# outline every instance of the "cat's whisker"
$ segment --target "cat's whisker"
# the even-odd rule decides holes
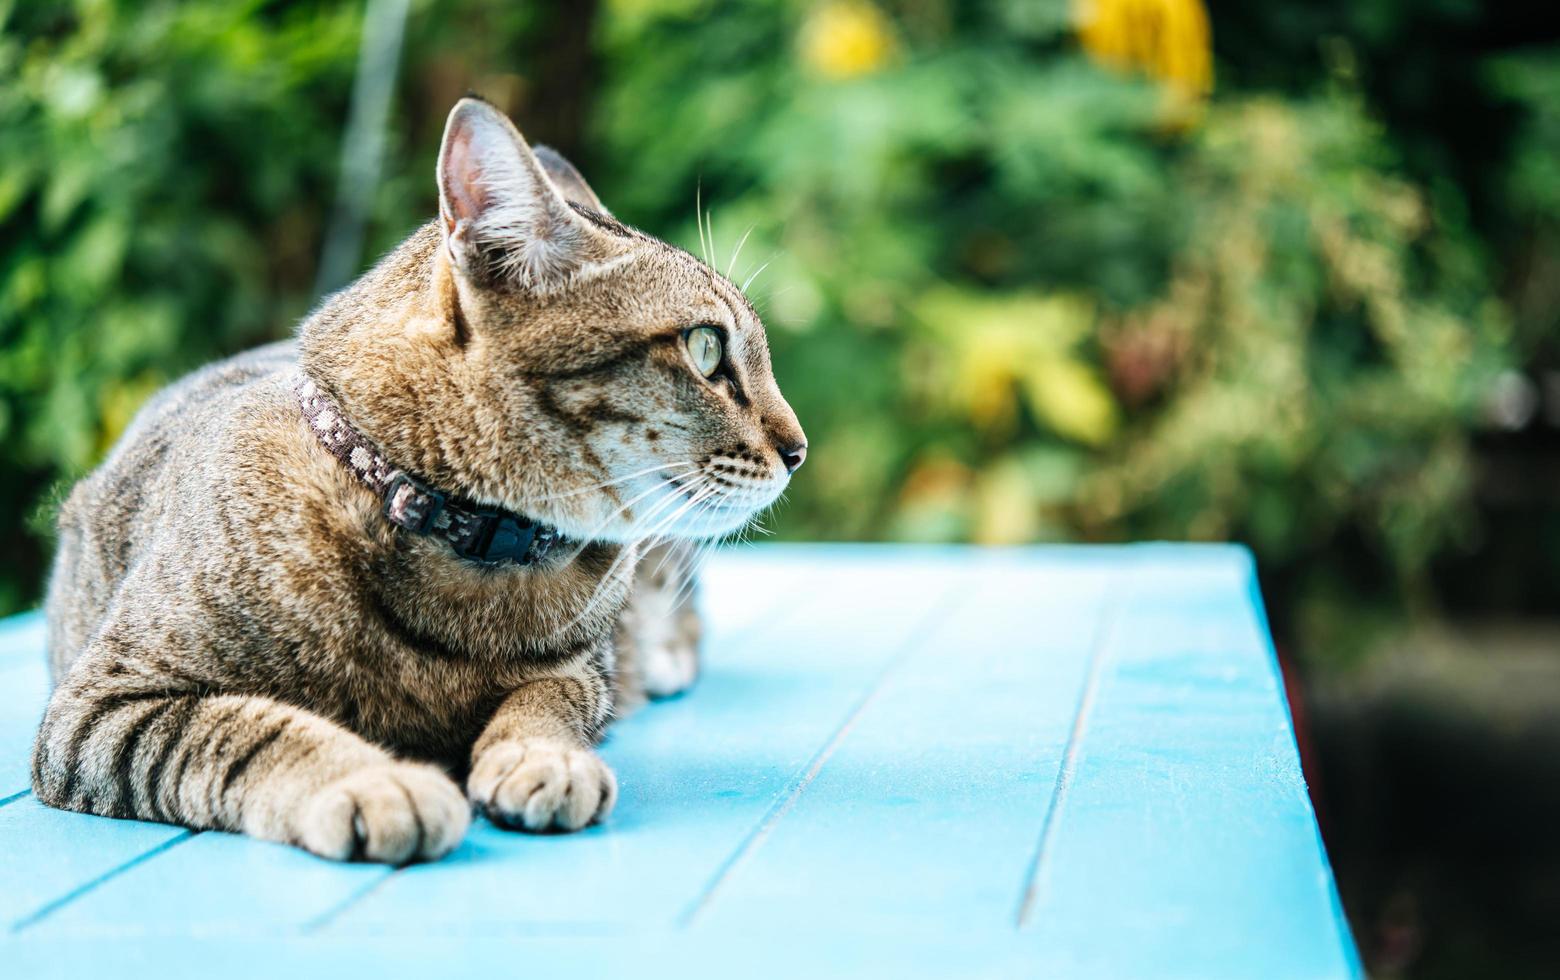
[[[623,546],[593,590],[590,598],[582,609],[566,622],[551,632],[550,637],[555,638],[566,633],[587,619],[598,606],[608,587],[615,583],[617,572],[631,556],[637,560],[637,543],[631,543]]]
[[[700,487],[695,494],[657,527],[652,539],[652,547],[665,540],[664,535],[691,509],[708,498],[718,493],[718,488],[711,481]]]
[[[746,294],[749,285],[772,263],[773,257],[763,263],[746,278],[740,287],[740,291]]]
[[[710,551],[719,544],[723,537],[720,535],[711,535],[703,538],[699,540],[696,554],[707,556]],[[709,500],[704,503],[703,510],[706,511],[712,510],[718,505],[716,501]]]
[[[706,498],[713,495],[718,491],[713,487],[707,487],[700,495],[691,500],[668,520],[662,523],[657,538],[650,544],[652,548],[673,539],[664,535],[682,516],[686,511],[705,502]],[[659,574],[661,568],[672,556],[674,549],[668,549],[652,574]],[[685,575],[693,575],[693,563],[690,561],[690,568]]]
[[[697,564],[698,557],[707,550],[718,538],[698,538],[691,543],[690,562],[690,568]],[[696,502],[700,505],[697,509],[700,513],[705,512],[717,506],[717,502],[715,498],[721,495],[718,485],[711,488],[712,492],[701,496]],[[659,565],[655,571],[659,573]]]
[[[676,609],[686,597],[690,596],[708,555],[708,542],[702,542],[694,550],[688,560],[688,565],[681,581],[673,592],[669,604],[670,608]]]
[[[705,235],[705,230],[702,205],[702,178],[696,185],[696,224],[700,238],[701,254],[706,265],[710,263],[709,250]]]
[[[667,562],[671,560],[681,550],[681,546],[668,547],[652,573],[652,577],[658,576]]]
[[[714,481],[708,474],[701,471],[689,476],[679,473],[680,480],[676,477],[671,478],[673,485],[681,494],[691,497],[701,493],[704,489],[713,485]],[[639,540],[652,541],[660,532],[660,524],[656,523],[654,530],[644,532]],[[673,494],[668,499],[669,503],[683,503],[686,498]],[[640,526],[651,527],[648,522],[650,514]]]
[[[652,571],[652,577],[658,577],[667,562],[672,560],[679,552],[681,546],[674,546],[666,549],[657,565]]]
[[[653,548],[656,537],[664,523],[663,514],[683,499],[676,493],[671,493],[655,504],[638,520],[632,523],[638,528],[648,528],[635,536],[634,541],[639,544],[644,544]],[[672,483],[674,487],[685,489],[687,487]]]
[[[729,280],[735,265],[746,242],[754,229],[757,225],[750,225],[739,240],[728,263],[726,274]]]
[[[697,464],[690,461],[682,461],[661,464],[585,487],[534,498],[534,502],[546,502],[587,493],[621,484],[642,476],[676,467],[687,469],[697,469]]]
[[[772,321],[794,326],[802,323],[801,319],[795,316],[780,317],[775,314],[774,307],[774,301],[792,290],[794,285],[788,284],[778,289],[769,291],[761,296],[748,297],[755,310],[767,321]]]
[[[553,637],[567,632],[585,620],[597,609],[620,568],[631,558],[636,562],[641,556],[641,547],[648,541],[652,548],[658,536],[673,525],[688,508],[703,498],[697,494],[668,516],[656,519],[658,514],[680,498],[675,495],[669,495],[651,508],[646,514],[644,520],[655,520],[654,531],[639,536],[624,546],[603,575],[583,608],[567,622],[553,631]],[[712,494],[716,488],[712,485],[702,487],[698,494]],[[673,482],[667,479],[651,489],[652,491]]]
[[[711,552],[708,545],[700,548],[690,561],[689,566],[683,580],[675,591],[669,604],[674,609],[678,608],[685,600],[691,599],[697,584],[697,580]]]
[[[648,536],[640,535],[625,543],[606,571],[598,581],[585,605],[573,617],[553,631],[552,635],[556,637],[572,629],[591,615],[599,605],[608,588],[615,582],[617,573],[627,562],[632,561],[637,564]],[[651,519],[670,504],[678,499],[675,495],[669,495],[657,503],[645,514],[645,519]],[[668,480],[656,485],[653,490],[672,482]]]
[[[594,540],[596,536],[614,521],[626,516],[633,506],[650,495],[668,486],[676,487],[675,481],[669,478],[663,478],[632,498],[614,511],[605,519],[579,538],[586,541]]]
[[[718,539],[712,538],[704,541],[695,551],[686,574],[673,595],[670,605],[673,609],[677,608],[685,598],[691,597],[699,576],[718,543]]]

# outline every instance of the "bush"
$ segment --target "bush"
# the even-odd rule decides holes
[[[275,14],[259,3],[37,3],[0,11],[0,132],[0,449],[11,477],[0,488],[0,506],[14,516],[31,511],[100,458],[146,396],[168,380],[217,354],[255,344],[284,330],[309,301],[321,216],[331,196],[340,122],[356,53],[357,22],[331,4],[294,4]],[[35,600],[41,587],[41,550],[17,520],[2,528],[9,560],[0,579],[0,612]],[[31,533],[45,533],[52,516],[47,506]]]

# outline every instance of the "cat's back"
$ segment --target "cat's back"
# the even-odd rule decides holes
[[[57,679],[96,629],[117,588],[136,560],[154,541],[167,508],[180,502],[181,495],[196,494],[206,461],[222,451],[223,434],[236,415],[242,415],[261,388],[274,388],[276,379],[296,365],[296,346],[290,341],[263,346],[200,369],[157,393],[138,413],[104,462],[76,485],[58,515],[59,540],[46,603],[51,671]]]

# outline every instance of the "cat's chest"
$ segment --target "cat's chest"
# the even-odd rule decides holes
[[[506,696],[525,681],[517,677],[498,677],[472,663],[419,660],[398,652],[372,671],[364,671],[337,693],[337,719],[369,740],[386,746],[401,755],[435,760],[448,765],[458,764]]]
[[[543,566],[485,565],[455,558],[445,546],[424,539],[385,556],[368,580],[357,583],[365,614],[382,625],[392,641],[463,659],[534,662],[579,647],[581,629],[608,632],[627,595],[634,565],[614,547],[589,546],[567,559]]]
[[[611,626],[621,602],[612,594],[582,623],[571,623],[583,601],[572,594],[558,596],[500,581],[493,588],[435,589],[364,589],[353,649],[346,651],[340,676],[348,681],[340,691],[339,713],[347,724],[366,737],[408,754],[457,763],[505,698],[525,684],[610,644]]]

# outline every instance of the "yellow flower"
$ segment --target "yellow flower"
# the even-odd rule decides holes
[[[1202,0],[1073,0],[1074,16],[1081,47],[1097,61],[1116,70],[1141,72],[1164,83],[1170,100],[1169,115],[1180,117],[1194,114],[1202,99],[1211,91],[1213,83],[1210,26]]]
[[[971,539],[979,544],[994,545],[1015,544],[1034,540],[1039,530],[1040,516],[1032,482],[1015,459],[1009,458],[994,463],[980,473],[976,483],[974,498],[974,524],[971,531]]]
[[[799,39],[800,56],[804,64],[817,73],[830,79],[844,79],[871,73],[884,65],[894,51],[895,41],[888,20],[877,7],[862,0],[831,0],[814,6],[802,27]]]
[[[1016,420],[1021,397],[1041,423],[1066,439],[1093,446],[1103,445],[1115,435],[1119,421],[1115,400],[1097,370],[1077,348],[1093,331],[1096,316],[1090,303],[1076,296],[1031,294],[986,294],[943,288],[924,295],[916,312],[941,341],[939,355],[949,374],[948,396],[978,428],[991,434],[1004,434]]]
[[[1089,445],[1102,445],[1114,435],[1118,421],[1115,401],[1093,367],[1074,359],[1038,360],[1029,366],[1021,379],[1026,396],[1035,412],[1058,434]]]

